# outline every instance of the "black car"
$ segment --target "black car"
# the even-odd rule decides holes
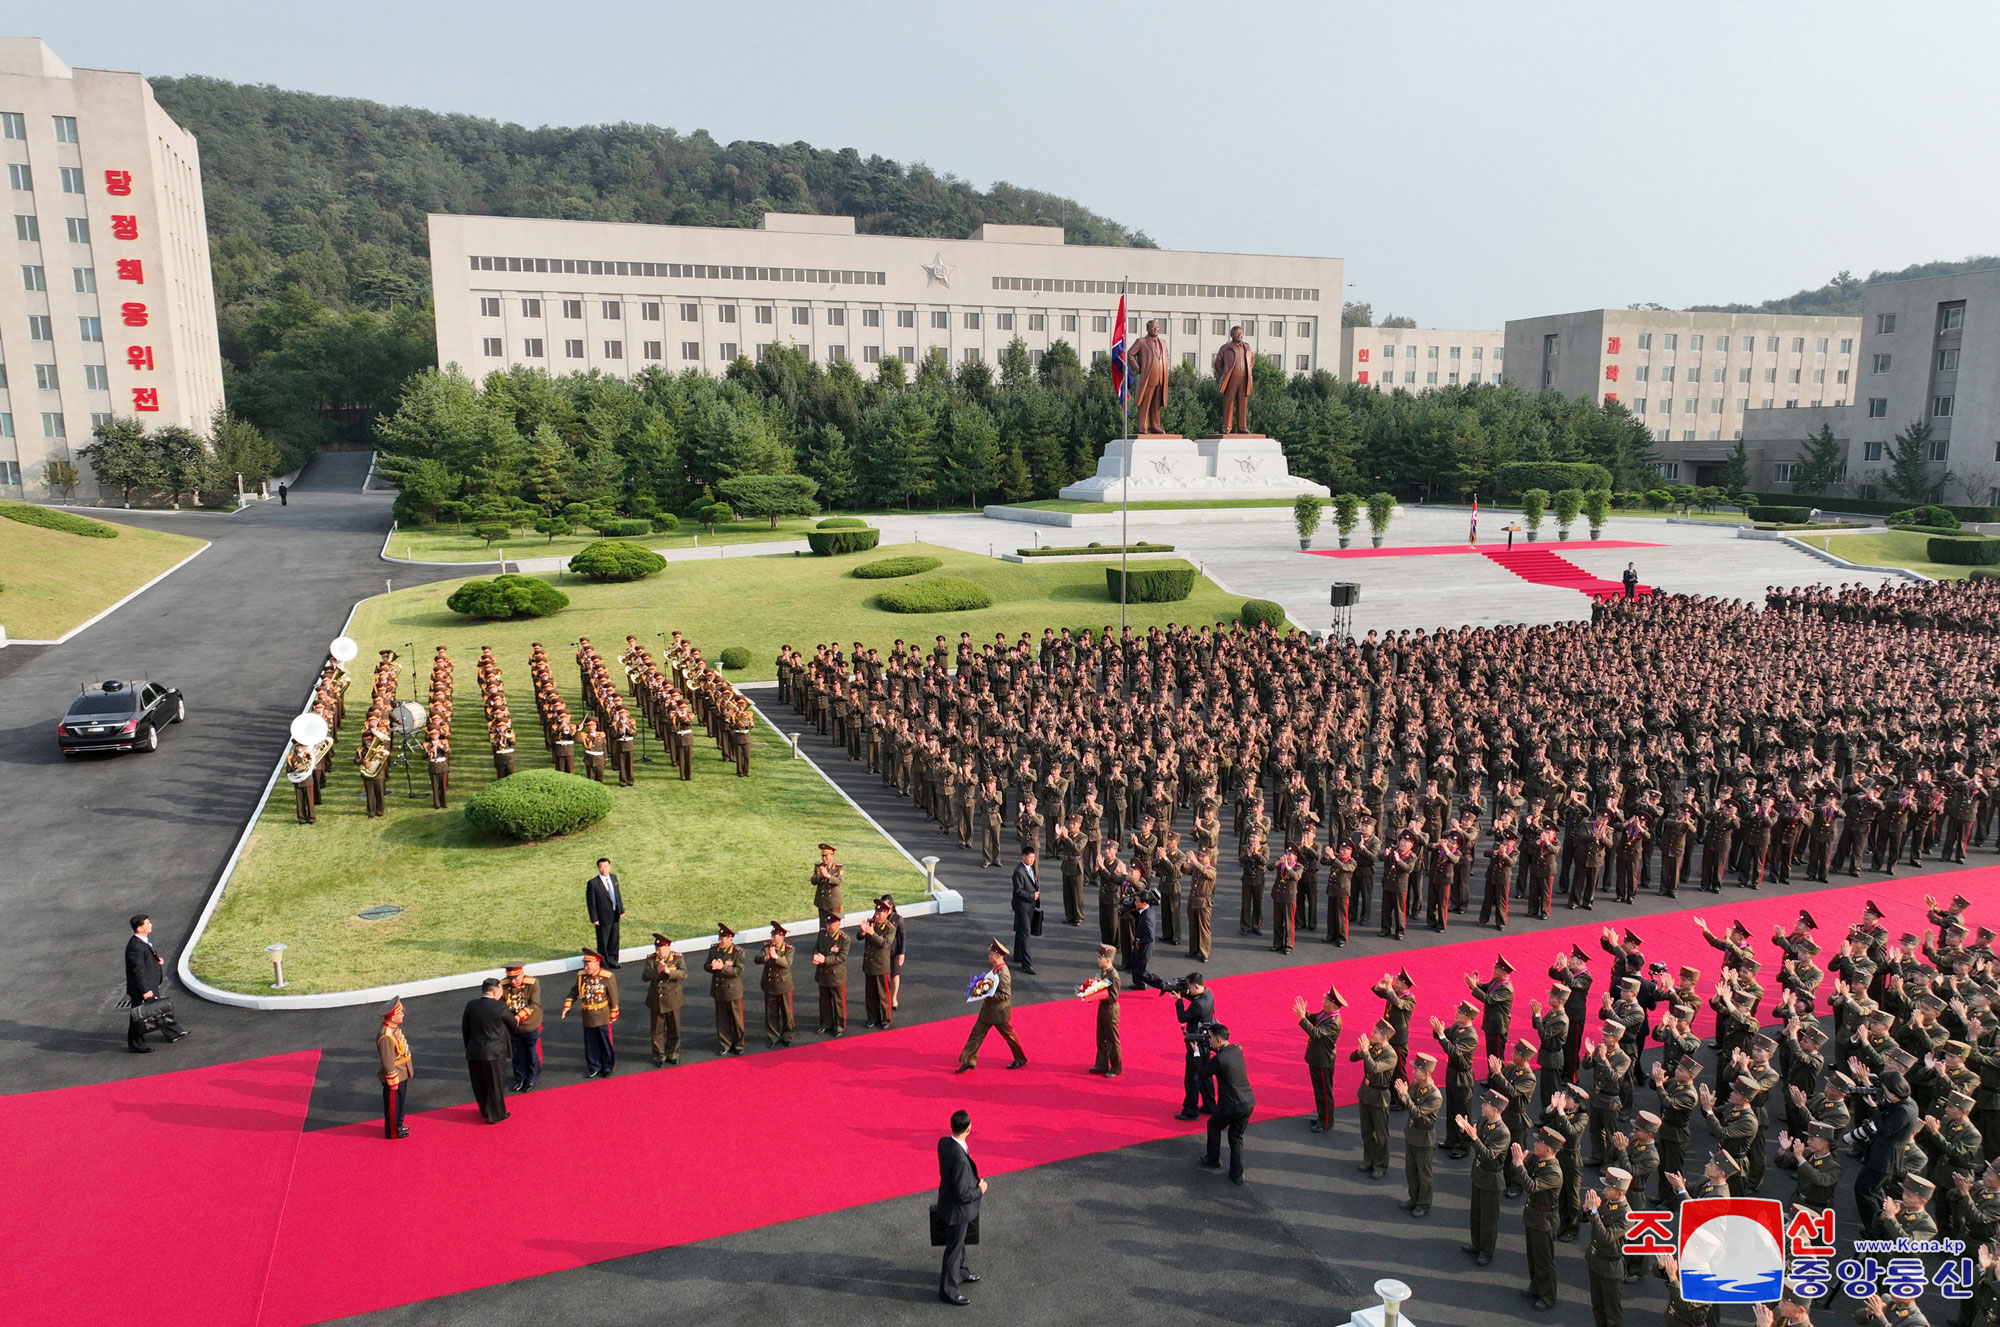
[[[75,698],[57,729],[58,745],[65,757],[88,751],[156,750],[161,726],[181,722],[186,716],[186,706],[181,690],[155,682],[110,680],[85,689]]]

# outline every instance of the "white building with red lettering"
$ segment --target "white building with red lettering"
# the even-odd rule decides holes
[[[6,173],[0,244],[12,244],[12,261],[0,269],[0,497],[49,498],[45,467],[52,460],[73,460],[85,478],[77,497],[89,501],[96,488],[77,452],[90,443],[93,425],[115,417],[135,417],[151,427],[172,423],[205,432],[224,398],[197,143],[158,107],[146,79],[134,73],[69,68],[37,38],[0,37],[0,162]]]

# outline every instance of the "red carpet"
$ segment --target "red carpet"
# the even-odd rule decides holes
[[[1489,548],[1481,550],[1490,560],[1518,576],[1535,584],[1571,589],[1590,595],[1623,594],[1621,582],[1602,579],[1559,556],[1551,547],[1539,544],[1519,544],[1512,548]],[[1605,541],[1567,546],[1578,548],[1651,547]],[[1638,587],[1638,594],[1651,594],[1651,587],[1643,585]]]
[[[1507,552],[1505,545],[1477,546],[1462,543],[1458,544],[1415,546],[1395,546],[1379,548],[1325,549],[1307,550],[1311,555],[1339,559],[1400,557],[1483,553],[1489,556]],[[1617,540],[1584,540],[1565,543],[1561,546],[1570,549],[1625,549],[1660,547],[1656,544]],[[1515,551],[1545,547],[1541,545],[1521,543],[1515,546]]]
[[[17,1144],[7,1160],[9,1266],[0,1283],[11,1321],[189,1323],[212,1327],[292,1327],[928,1190],[935,1182],[934,1144],[952,1108],[973,1110],[980,1167],[989,1176],[1200,1130],[1171,1119],[1179,1098],[1181,1047],[1166,998],[1126,997],[1126,1076],[1110,1084],[1090,1075],[1093,1012],[1074,1000],[1027,1006],[1015,1018],[1032,1066],[1007,1073],[1004,1044],[992,1037],[976,1075],[950,1073],[970,1019],[855,1035],[843,1041],[548,1089],[514,1100],[507,1124],[483,1127],[471,1105],[414,1116],[410,1141],[384,1142],[378,1124],[297,1134],[315,1056],[303,1054],[79,1090],[0,1098],[0,1129]],[[1591,954],[1600,992],[1609,961],[1596,944],[1601,926],[1623,926],[1628,914],[1611,903],[1578,926],[1502,937],[1467,926],[1465,942],[1217,981],[1218,1010],[1247,1050],[1262,1119],[1305,1113],[1311,1106],[1291,1000],[1316,1002],[1330,980],[1351,1000],[1342,1053],[1381,1009],[1368,986],[1405,963],[1419,994],[1414,1045],[1428,1045],[1427,1016],[1449,1017],[1469,970],[1483,977],[1503,950],[1517,963],[1517,1030],[1552,961],[1577,942]],[[1885,907],[1893,931],[1923,926],[1921,891],[1972,897],[1975,918],[2000,908],[2000,866],[1926,877],[1920,886],[1878,881],[1786,899],[1742,893],[1687,897],[1688,910],[1638,923],[1649,959],[1701,967],[1707,985],[1719,961],[1689,919],[1700,914],[1718,931],[1740,917],[1766,953],[1772,924],[1790,924],[1802,902],[1827,923],[1829,942],[1871,896]],[[171,1257],[134,1259],[129,1249],[139,1229],[160,1230],[173,1243]],[[462,1091],[457,1062],[421,1062],[416,1092],[440,1078]],[[635,1008],[621,1039],[643,1065],[644,1012]],[[800,1182],[799,1159],[826,1157],[819,1181]],[[759,1165],[771,1156],[787,1160],[783,1181],[767,1183]],[[920,1213],[913,1216],[910,1258],[925,1260]],[[1341,1100],[1353,1101],[1355,1065],[1341,1062]],[[1157,966],[1177,973],[1186,960],[1167,954]]]

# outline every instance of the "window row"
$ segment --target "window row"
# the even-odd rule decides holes
[[[1441,347],[1433,345],[1424,348],[1426,352],[1424,358],[1436,360],[1441,358],[1441,349],[1449,351],[1444,357],[1453,360],[1461,360],[1463,347],[1457,346]],[[1381,346],[1380,357],[1387,362],[1397,358],[1398,347],[1392,343]],[[1469,358],[1473,360],[1485,360],[1487,347],[1474,345],[1470,350]],[[1413,343],[1401,346],[1403,358],[1418,358],[1418,346]],[[1357,362],[1369,362],[1370,350],[1364,347],[1357,350]],[[1503,355],[1502,348],[1492,347],[1491,359],[1496,362],[1502,361]],[[1301,324],[1301,335],[1309,334],[1309,324]]]
[[[60,390],[60,377],[58,365],[49,363],[34,364],[35,385],[37,389],[47,391]],[[107,366],[100,364],[87,364],[83,367],[83,384],[86,390],[106,391],[110,389]],[[7,389],[10,385],[6,365],[0,365],[0,389]]]
[[[547,343],[542,337],[523,338],[521,358],[532,360],[547,359]],[[565,338],[561,343],[563,360],[582,360],[587,357],[586,342],[580,338]],[[664,344],[659,341],[640,342],[638,359],[650,362],[664,361]],[[601,360],[625,360],[626,344],[618,339],[601,342]],[[704,359],[702,341],[680,342],[680,360],[696,364]],[[484,337],[480,346],[486,358],[505,358],[504,337]],[[827,363],[840,363],[849,360],[848,348],[844,343],[825,347]],[[736,359],[740,350],[739,342],[718,342],[717,357],[725,362]],[[914,344],[897,347],[896,355],[906,364],[916,364],[919,350]],[[870,364],[880,363],[883,347],[871,345],[862,348],[862,362]],[[985,356],[980,347],[963,347],[960,352],[961,362],[981,362]],[[1295,371],[1305,373],[1313,369],[1310,354],[1295,355]],[[764,341],[755,346],[755,357],[759,359],[777,343]],[[1195,352],[1184,352],[1182,362],[1191,367],[1198,365]],[[1039,367],[1044,351],[1030,350],[1031,363]],[[1263,358],[1282,367],[1282,355],[1266,354]],[[1473,373],[1469,381],[1478,384],[1481,375]],[[1449,375],[1453,384],[1458,383],[1459,374]],[[1097,351],[1094,356],[1101,359],[1107,352]],[[1438,375],[1429,375],[1434,384]]]
[[[1964,323],[1965,306],[1962,301],[1938,306],[1936,329],[1939,334],[1962,331]],[[1898,315],[1891,313],[1882,313],[1877,315],[1876,330],[1878,335],[1893,335],[1897,332]]]
[[[1637,350],[1651,350],[1657,347],[1666,351],[1677,351],[1680,338],[1678,333],[1649,333],[1637,334]],[[1743,335],[1738,340],[1737,349],[1744,352],[1755,351],[1758,339],[1756,335]],[[1730,350],[1731,337],[1727,334],[1714,334],[1712,349],[1719,352]],[[1764,338],[1764,348],[1767,353],[1779,353],[1784,338],[1773,335]],[[1689,351],[1700,351],[1705,348],[1705,334],[1688,334]],[[1818,337],[1813,340],[1815,353],[1828,354],[1833,340],[1828,337]],[[1790,344],[1791,353],[1804,353],[1806,346],[1806,337],[1791,337]],[[1853,349],[1853,338],[1839,338],[1839,354],[1850,354]],[[1619,337],[1610,337],[1607,353],[1619,353]]]
[[[1319,288],[1306,288],[1043,278],[997,277],[992,278],[992,289],[1031,292],[1068,293],[1247,300],[1318,301]]]
[[[964,330],[984,330],[989,315],[995,331],[1016,332],[1024,316],[1028,332],[1050,331],[1050,314],[960,310],[958,320]],[[1313,324],[1304,320],[1291,329],[1284,318],[1209,319],[1211,335],[1226,336],[1232,326],[1241,326],[1247,336],[1284,338],[1287,334],[1310,338]],[[815,309],[811,305],[786,306],[786,319],[793,326],[813,326]],[[777,305],[750,305],[751,321],[762,326],[779,322]],[[563,319],[580,320],[585,317],[585,299],[567,298],[557,301]],[[538,319],[544,316],[544,299],[526,296],[518,301],[522,318]],[[621,322],[625,316],[625,301],[599,300],[601,319]],[[848,309],[835,307],[819,309],[820,319],[826,326],[848,326]],[[738,305],[713,305],[714,321],[724,324],[738,324],[742,313]],[[478,298],[481,317],[501,317],[504,309],[501,297],[483,296]],[[638,303],[640,321],[662,321],[663,305],[657,301],[642,301]],[[681,322],[701,322],[704,306],[690,300],[677,306]],[[948,331],[952,325],[951,310],[927,310],[929,328]],[[883,326],[883,309],[859,309],[860,327],[875,328]],[[917,309],[894,309],[896,327],[913,328],[917,325]],[[1080,332],[1080,314],[1054,315],[1062,332]],[[1092,315],[1092,332],[1109,334],[1114,314]],[[1199,336],[1202,318],[1180,318],[1181,333]],[[1145,320],[1144,315],[1127,315],[1127,334],[1140,333]],[[1474,347],[1472,359],[1482,358],[1482,348]],[[1452,348],[1452,358],[1459,358],[1457,346]],[[1492,358],[1501,358],[1497,347]]]
[[[0,137],[11,140],[25,140],[27,135],[25,114],[18,112],[0,112]],[[56,142],[74,144],[79,142],[76,118],[69,116],[52,116],[54,134]]]
[[[98,291],[94,269],[86,267],[71,268],[72,287],[76,293],[94,294]],[[24,289],[31,292],[44,292],[48,288],[45,270],[41,265],[24,265],[21,268]]]
[[[1484,380],[1498,385],[1502,380],[1502,374],[1496,371],[1488,377],[1478,370],[1462,376],[1457,370],[1446,373],[1441,383],[1440,371],[1430,370],[1425,373],[1424,386],[1451,385],[1480,385]],[[1377,377],[1369,370],[1363,369],[1356,372],[1355,381],[1362,385],[1369,385],[1373,375],[1373,385],[1384,387],[1397,385],[1397,371],[1393,369],[1382,369]],[[1417,385],[1417,370],[1403,370],[1401,385]],[[1298,357],[1299,371],[1308,371],[1310,367],[1310,356],[1302,355]]]
[[[27,318],[30,341],[51,342],[55,341],[53,317],[45,314],[29,314]],[[93,315],[77,317],[79,339],[86,342],[101,343],[103,339],[101,318]],[[4,386],[4,380],[0,380],[0,386]]]
[[[41,236],[38,216],[31,214],[16,214],[14,218],[17,240],[25,242],[40,242]],[[70,242],[85,245],[91,243],[88,218],[79,217],[65,217],[67,236]]]
[[[779,268],[680,263],[504,257],[471,255],[470,270],[586,274],[682,279],[788,282],[820,285],[843,284],[880,286],[886,284],[886,273],[835,269]]]
[[[1674,382],[1676,378],[1676,365],[1657,366],[1639,365],[1634,368],[1634,379],[1638,382]],[[1700,366],[1685,366],[1687,371],[1681,380],[1691,383],[1702,381],[1703,374]],[[1779,381],[1779,369],[1767,368],[1762,371],[1761,381],[1773,385]],[[1802,368],[1787,369],[1785,381],[1796,384],[1804,381]],[[1752,381],[1752,369],[1745,367],[1737,369],[1736,382],[1746,384]],[[1824,384],[1827,380],[1827,369],[1813,369],[1810,381],[1816,384]],[[1849,370],[1835,370],[1834,382],[1845,385],[1849,380]],[[1717,367],[1710,380],[1716,382],[1726,381],[1726,370]],[[1612,365],[1606,368],[1606,379],[1616,381],[1618,376],[1618,366]],[[1652,371],[1656,366],[1658,371],[1656,380]]]
[[[10,187],[15,191],[30,192],[34,190],[32,167],[28,164],[10,163],[8,169]],[[85,194],[84,175],[81,168],[61,167],[58,171],[61,192],[70,194],[81,195]]]

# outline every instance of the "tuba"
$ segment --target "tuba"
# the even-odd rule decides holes
[[[286,776],[292,784],[303,784],[313,778],[315,771],[334,746],[334,739],[329,736],[311,745],[295,742],[293,750],[305,752],[310,757],[301,768],[288,761]]]

